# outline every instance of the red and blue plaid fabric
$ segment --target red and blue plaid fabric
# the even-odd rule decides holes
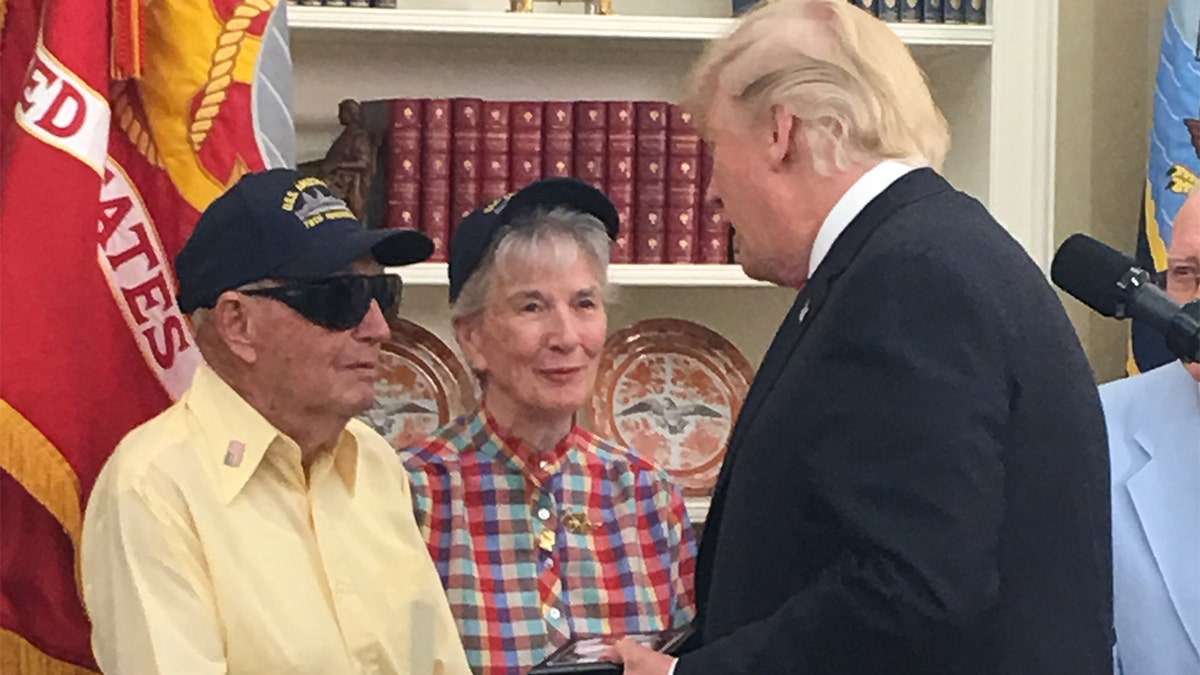
[[[551,451],[539,453],[498,426],[482,408],[448,425],[417,446],[400,452],[412,480],[417,516],[451,604],[472,669],[478,675],[523,673],[575,634],[617,634],[665,629],[690,622],[694,614],[695,540],[682,497],[663,472],[634,453],[606,441],[577,426]]]

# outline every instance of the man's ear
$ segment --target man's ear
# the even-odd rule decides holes
[[[453,325],[456,339],[471,370],[477,373],[486,372],[487,368],[486,358],[482,349],[482,325],[483,317],[478,315],[455,319]]]
[[[768,157],[771,169],[778,169],[795,159],[794,154],[796,150],[796,137],[799,132],[799,125],[795,117],[783,106],[778,104],[772,107],[771,136],[768,151]]]
[[[263,317],[254,316],[248,297],[228,290],[220,296],[211,312],[212,320],[221,339],[229,351],[248,363],[254,363],[257,359],[257,348],[256,334]]]

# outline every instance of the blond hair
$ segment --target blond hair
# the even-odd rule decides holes
[[[930,95],[925,76],[902,41],[882,22],[844,0],[779,0],[761,5],[746,15],[730,35],[712,43],[689,75],[684,103],[705,134],[712,105],[722,99],[745,119],[758,122],[768,118],[778,105],[797,119],[813,153],[814,166],[823,173],[830,174],[829,162],[841,169],[856,161],[893,159],[940,168],[950,145],[948,125]]]

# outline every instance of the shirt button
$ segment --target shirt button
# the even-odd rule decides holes
[[[545,568],[550,569],[554,567],[554,560],[552,559],[547,559],[544,564]]]
[[[546,470],[549,468],[550,464],[547,460],[542,460],[539,464],[539,465],[542,470]]]
[[[557,620],[561,618],[561,611],[556,607],[550,609],[549,614],[552,619]]]
[[[537,513],[537,517],[541,520],[545,521],[549,519],[550,513],[548,509],[544,508],[540,508]]]

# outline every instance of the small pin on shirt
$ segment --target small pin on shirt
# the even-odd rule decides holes
[[[231,440],[228,446],[224,459],[224,464],[231,467],[238,467],[241,463],[243,459],[245,451],[245,445],[241,441],[235,440]]]

